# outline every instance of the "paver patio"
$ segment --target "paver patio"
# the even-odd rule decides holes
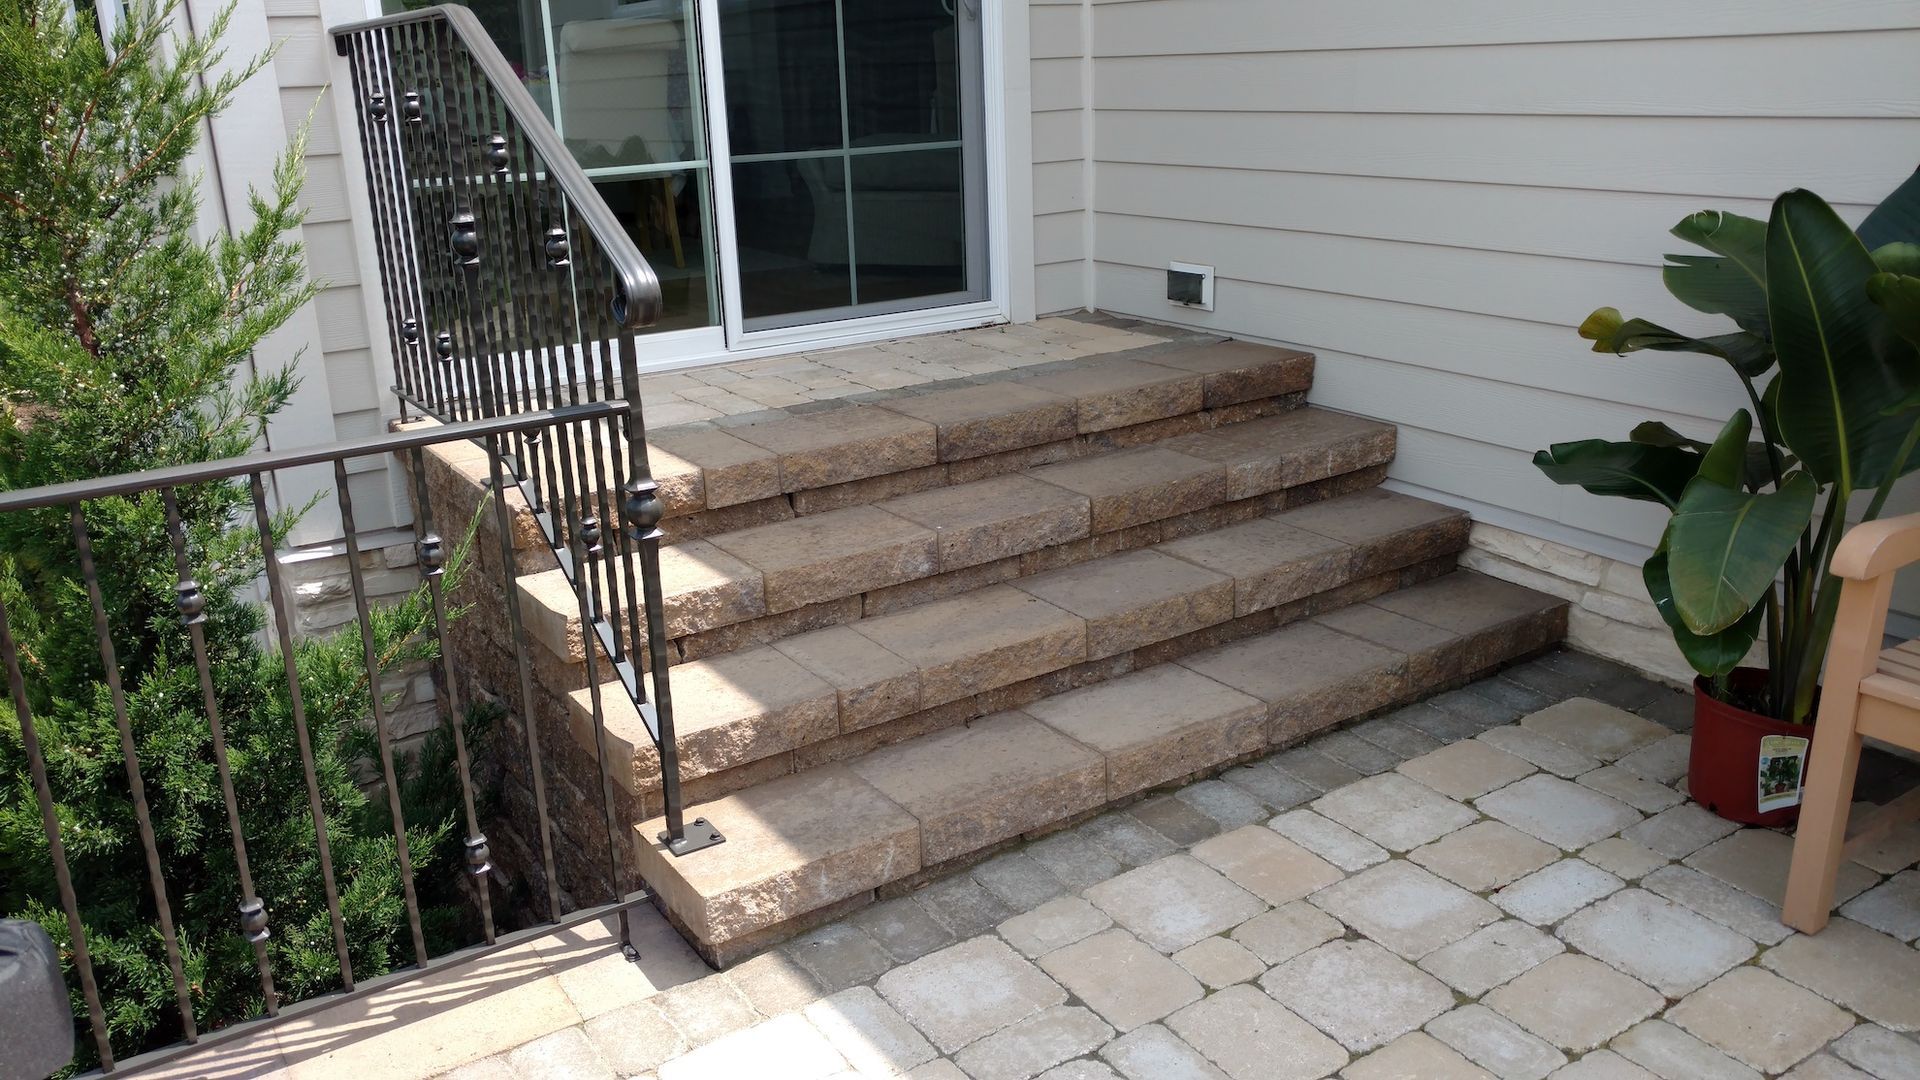
[[[277,1030],[169,1068],[178,1075],[398,1076],[813,1080],[897,1075],[924,1080],[1248,1080],[1428,1078],[1904,1078],[1920,1076],[1920,917],[1915,910],[1920,828],[1896,834],[1843,873],[1842,912],[1821,936],[1788,932],[1774,907],[1790,846],[1784,834],[1731,828],[1685,802],[1668,762],[1684,759],[1690,700],[1658,690],[1636,716],[1589,698],[1637,680],[1622,669],[1577,653],[1556,652],[1450,693],[1004,851],[915,892],[882,901],[718,974],[703,969],[649,910],[639,966],[585,947],[543,953],[544,971],[500,993],[474,972],[453,996],[426,981],[410,984],[415,1007],[445,1000],[408,1028]],[[1880,756],[1863,773],[1862,796],[1884,799],[1920,774],[1912,762]],[[1341,759],[1378,765],[1367,778]]]

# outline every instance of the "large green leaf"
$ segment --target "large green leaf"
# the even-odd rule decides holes
[[[1862,223],[1858,230],[1858,237],[1866,247],[1871,249],[1895,242],[1920,242],[1920,170],[1917,170],[1879,204]]]
[[[1687,485],[1668,528],[1669,570],[1677,612],[1688,629],[1703,636],[1728,628],[1749,612],[1772,586],[1788,555],[1794,550],[1811,517],[1817,486],[1806,472],[1794,472],[1775,493],[1754,494],[1727,487],[1702,476]]]
[[[1752,417],[1743,408],[1730,418],[1705,454],[1697,473],[1698,477],[1737,491],[1743,486],[1748,439],[1752,428]]]
[[[1676,505],[1687,484],[1696,473],[1702,456],[1697,452],[1681,448],[1595,440],[1559,443],[1535,454],[1533,463],[1550,479],[1559,484],[1577,485],[1596,495],[1613,496],[1661,503],[1671,508]]]
[[[1895,242],[1873,249],[1871,255],[1877,268],[1883,272],[1908,275],[1920,275],[1920,243],[1904,242]]]
[[[1592,351],[1621,355],[1642,350],[1690,352],[1716,356],[1726,361],[1743,375],[1755,379],[1773,366],[1772,346],[1757,334],[1742,332],[1699,338],[1684,335],[1643,319],[1625,319],[1616,308],[1601,308],[1594,311],[1577,329],[1582,337],[1595,343]]]
[[[1866,288],[1869,299],[1884,312],[1897,332],[1911,343],[1920,347],[1920,276],[1890,273],[1878,273],[1868,280]]]
[[[1739,665],[1756,641],[1764,619],[1765,604],[1758,604],[1744,617],[1718,633],[1707,635],[1694,634],[1680,618],[1675,608],[1669,576],[1667,547],[1663,544],[1643,565],[1643,580],[1661,618],[1668,625],[1683,656],[1696,671],[1709,677],[1724,675]]]
[[[1769,223],[1718,211],[1703,211],[1688,216],[1673,228],[1672,234],[1715,253],[1715,257],[1670,254],[1662,276],[1672,295],[1695,310],[1729,316],[1745,331],[1768,337],[1767,281],[1768,271],[1764,254]]]
[[[1774,203],[1767,244],[1769,310],[1780,373],[1777,397],[1781,437],[1823,484],[1837,484],[1852,490],[1879,484],[1908,429],[1899,417],[1885,414],[1887,405],[1908,398],[1916,381],[1909,347],[1895,338],[1885,317],[1868,297],[1866,283],[1878,271],[1868,250],[1822,199],[1808,191],[1796,190],[1781,195]],[[1687,612],[1685,588],[1678,588],[1683,613]]]
[[[1661,421],[1644,421],[1632,430],[1629,437],[1632,442],[1653,446],[1685,448],[1704,455],[1710,447],[1710,443],[1685,436]],[[1753,441],[1746,446],[1743,476],[1747,487],[1757,490],[1771,483],[1773,479],[1773,464],[1768,445],[1762,441]],[[1793,467],[1798,461],[1791,455],[1782,451],[1780,468],[1784,471]]]

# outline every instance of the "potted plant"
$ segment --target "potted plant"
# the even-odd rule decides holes
[[[1671,231],[1710,254],[1669,255],[1662,276],[1671,295],[1692,309],[1732,319],[1734,331],[1698,338],[1601,307],[1578,328],[1596,352],[1623,354],[1645,350],[1706,354],[1726,363],[1744,389],[1750,407],[1737,410],[1711,442],[1691,438],[1658,421],[1642,423],[1624,441],[1588,440],[1557,444],[1535,455],[1534,463],[1549,479],[1600,494],[1659,503],[1672,514],[1658,545],[1643,567],[1645,587],[1697,677],[1688,788],[1695,799],[1731,821],[1783,825],[1795,818],[1823,660],[1841,589],[1828,564],[1851,519],[1879,516],[1895,481],[1920,463],[1920,173],[1916,173],[1853,231],[1818,195],[1799,189],[1778,196],[1766,221],[1713,211],[1692,214]],[[1742,666],[1758,645],[1765,667]]]

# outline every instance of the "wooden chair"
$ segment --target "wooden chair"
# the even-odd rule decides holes
[[[1815,934],[1828,923],[1840,862],[1904,821],[1920,817],[1920,789],[1906,793],[1875,812],[1848,823],[1863,736],[1920,750],[1920,641],[1882,649],[1895,572],[1920,560],[1920,514],[1860,524],[1848,532],[1835,553],[1831,569],[1844,582],[1830,643],[1783,911],[1783,922],[1796,929]]]

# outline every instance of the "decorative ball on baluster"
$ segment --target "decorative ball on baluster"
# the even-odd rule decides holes
[[[422,121],[423,110],[421,93],[414,90],[407,90],[403,96],[403,118],[410,123],[418,123]]]
[[[487,873],[491,869],[490,850],[486,836],[482,834],[478,834],[465,840],[465,861],[470,873],[477,876]]]
[[[249,942],[260,942],[266,940],[269,935],[268,919],[263,902],[258,897],[243,901],[239,906],[241,927],[244,935]]]
[[[434,532],[429,532],[417,540],[417,558],[425,576],[433,576],[442,573],[446,558],[445,546],[440,535]]]
[[[597,516],[587,516],[580,521],[579,538],[589,557],[596,556],[602,552],[602,528]]]
[[[557,267],[568,265],[570,261],[570,244],[565,230],[557,226],[548,229],[545,235],[545,254],[549,267]]]
[[[383,122],[387,120],[390,114],[390,104],[384,92],[376,90],[372,92],[368,100],[367,109],[369,116],[377,122]]]
[[[651,480],[633,480],[622,487],[622,514],[637,538],[647,538],[654,530],[664,515],[664,506],[657,494],[657,483]]]
[[[453,355],[454,343],[450,331],[442,330],[435,335],[435,350],[438,357],[441,361],[450,361]]]
[[[176,605],[183,625],[193,625],[205,621],[206,597],[199,583],[191,578],[179,582],[176,586]]]
[[[401,332],[404,342],[409,346],[416,346],[420,339],[420,325],[417,319],[409,317],[404,319],[401,325]]]
[[[503,135],[494,134],[488,137],[484,157],[489,166],[496,172],[506,172],[510,162],[507,139]]]

